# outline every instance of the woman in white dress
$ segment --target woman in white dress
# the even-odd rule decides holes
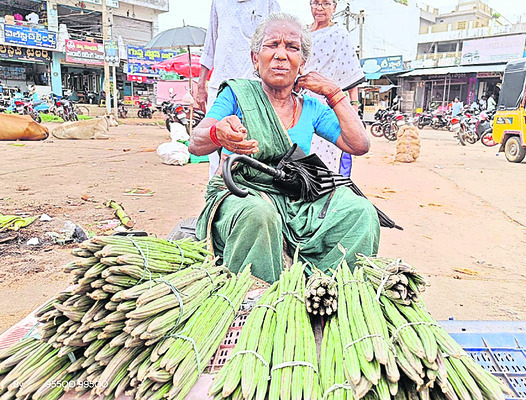
[[[332,17],[337,7],[337,0],[311,0],[310,4],[314,21],[310,27],[312,42],[312,54],[305,67],[305,73],[316,71],[332,80],[343,90],[348,92],[352,104],[357,112],[359,107],[357,86],[365,80],[365,76],[362,70],[349,34],[346,29],[333,22]],[[343,153],[331,143],[315,135],[311,148],[311,152],[316,153],[332,171],[346,175],[350,175],[350,155],[345,155],[346,161],[340,170],[340,161]],[[312,93],[307,93],[311,96],[316,97],[323,101],[325,100]]]

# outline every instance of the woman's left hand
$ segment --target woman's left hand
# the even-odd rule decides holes
[[[339,88],[333,81],[329,79],[315,71],[312,71],[307,74],[299,77],[296,82],[294,89],[296,92],[302,89],[306,89],[318,94],[325,96],[330,94]]]

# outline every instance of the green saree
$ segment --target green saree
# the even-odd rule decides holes
[[[354,194],[350,189],[343,187],[313,202],[292,201],[273,187],[271,177],[244,165],[238,165],[233,175],[237,186],[249,189],[249,194],[245,199],[231,195],[220,176],[215,176],[208,185],[206,196],[206,205],[198,220],[196,233],[199,239],[207,239],[210,248],[222,256],[225,264],[235,273],[251,262],[254,276],[271,283],[277,280],[283,267],[282,254],[284,240],[290,252],[294,252],[298,246],[301,259],[310,263],[324,271],[335,268],[344,256],[338,248],[338,242],[347,250],[346,260],[353,266],[357,252],[366,255],[376,254],[379,242],[379,224],[376,211],[368,200]],[[248,138],[258,140],[260,152],[251,156],[274,167],[291,147],[291,142],[259,82],[248,80],[231,80],[223,83],[233,90],[243,117],[243,123],[248,132]]]

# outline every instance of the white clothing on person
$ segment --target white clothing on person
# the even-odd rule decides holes
[[[487,101],[487,111],[491,111],[495,110],[496,106],[496,102],[495,99],[491,96],[490,96]]]
[[[280,11],[280,7],[276,0],[212,0],[209,25],[200,63],[210,70],[213,70],[208,86],[207,110],[211,107],[216,97],[218,88],[223,81],[234,78],[253,78],[254,67],[252,63],[250,50],[251,38],[258,24],[268,17],[271,13]],[[210,165],[210,179],[214,175],[219,165],[219,156],[215,152],[209,155]]]
[[[312,42],[312,53],[305,67],[305,73],[315,71],[332,80],[342,89],[352,87],[364,80],[365,76],[362,70],[348,31],[337,24],[333,25],[316,31],[311,32]],[[339,173],[339,169],[341,154],[341,150],[333,144],[317,135],[314,135],[311,146],[311,153],[316,153],[328,167],[334,172]],[[326,101],[324,97],[308,91],[308,95],[316,98],[326,104]]]

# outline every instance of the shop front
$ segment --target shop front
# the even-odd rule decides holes
[[[424,110],[444,109],[457,98],[466,105],[478,100],[483,94],[492,93],[498,90],[498,85],[501,79],[500,75],[506,64],[494,64],[492,65],[478,65],[417,69],[400,75],[403,101],[403,111],[408,112],[418,112]]]
[[[132,96],[138,96],[142,98],[148,98],[152,101],[155,97],[159,105],[163,100],[156,97],[156,83],[160,76],[160,72],[152,67],[156,64],[169,59],[174,58],[178,53],[174,50],[163,50],[145,49],[143,46],[127,45],[127,62],[126,66],[127,80],[124,90],[125,95]]]
[[[398,55],[393,56],[369,58],[360,60],[361,66],[364,72],[367,82],[359,86],[360,101],[363,107],[363,120],[367,122],[374,122],[374,116],[378,110],[388,108],[391,106],[397,94],[396,75],[400,74],[403,70],[403,57]]]
[[[39,95],[48,94],[51,90],[51,66],[54,52],[57,46],[57,34],[36,26],[14,25],[7,23],[0,26],[0,79],[4,97],[10,97],[14,91],[27,92],[30,86],[35,86]]]
[[[97,43],[74,40],[66,40],[65,50],[66,48],[65,58],[61,64],[62,84],[64,92],[68,94],[72,100],[87,103],[99,103],[99,98],[103,88],[104,70],[104,47],[102,43]]]

